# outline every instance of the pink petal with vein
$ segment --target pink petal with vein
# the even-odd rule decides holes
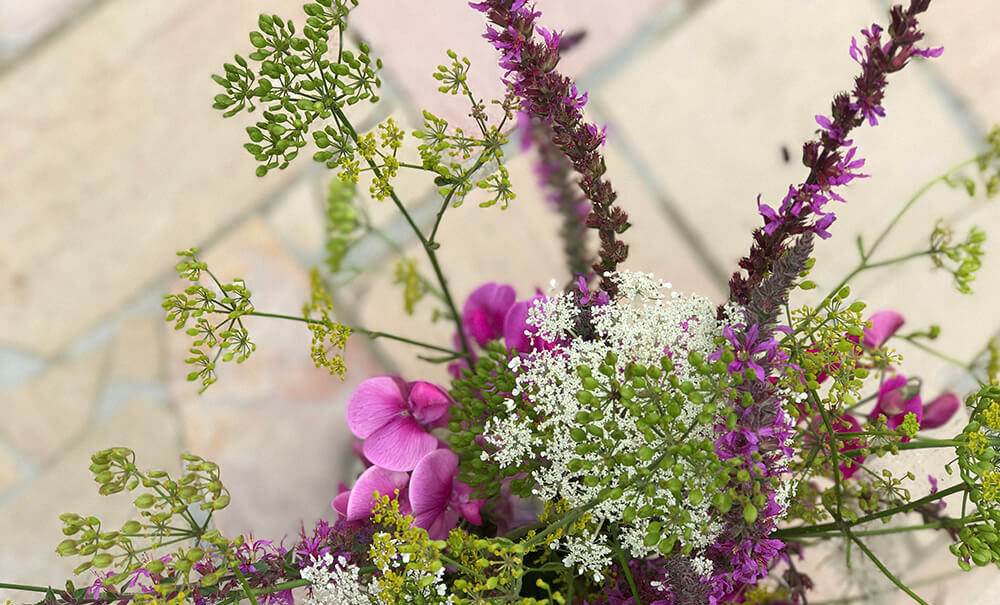
[[[423,457],[438,448],[438,439],[428,433],[410,416],[399,415],[391,420],[369,436],[363,447],[363,454],[374,464],[395,471],[411,471]]]
[[[401,504],[406,501],[406,494],[405,490],[409,477],[407,473],[391,471],[374,465],[360,475],[350,493],[347,505],[347,519],[351,521],[367,519],[371,513],[373,502],[373,496],[376,491],[381,495],[388,495],[392,497],[395,491],[399,490]]]
[[[365,439],[396,416],[406,410],[406,397],[408,393],[407,383],[397,376],[381,376],[366,380],[359,385],[352,394],[347,405],[347,422],[352,433],[358,438]]]

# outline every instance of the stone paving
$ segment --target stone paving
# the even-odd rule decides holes
[[[221,530],[279,537],[297,530],[299,520],[331,515],[328,503],[350,470],[344,407],[353,384],[382,371],[439,380],[442,370],[417,361],[404,345],[353,338],[345,383],[311,367],[308,332],[299,326],[261,319],[249,325],[259,349],[245,365],[227,368],[203,397],[184,379],[187,338],[163,323],[158,300],[176,287],[173,251],[198,245],[218,274],[246,278],[259,310],[295,313],[308,294],[308,270],[323,259],[322,202],[329,174],[303,157],[288,169],[258,180],[242,146],[246,117],[225,121],[210,106],[216,85],[207,77],[235,52],[245,53],[258,11],[298,16],[300,1],[0,0],[0,304],[0,580],[60,585],[76,563],[58,559],[59,513],[71,510],[123,521],[131,509],[127,499],[99,497],[86,469],[90,452],[112,445],[129,445],[146,465],[175,470],[180,452],[190,451],[220,462],[234,503],[217,518]],[[678,289],[723,300],[727,276],[749,244],[757,193],[772,201],[804,174],[800,165],[782,161],[782,146],[794,152],[816,127],[811,116],[826,111],[832,93],[848,86],[857,66],[846,56],[850,34],[883,17],[887,2],[810,3],[775,0],[631,0],[623,2],[537,0],[545,24],[588,35],[561,65],[589,94],[592,119],[609,126],[608,173],[632,219],[630,267],[663,275]],[[1000,52],[995,36],[1000,4],[990,0],[935,0],[924,24],[930,43],[947,47],[941,60],[912,66],[891,80],[883,125],[856,134],[871,178],[851,185],[848,205],[838,210],[835,239],[817,247],[817,281],[829,287],[851,266],[854,233],[871,237],[918,186],[974,152],[985,130],[1000,119],[1000,79],[992,77]],[[407,130],[419,123],[421,107],[460,121],[469,108],[437,93],[430,75],[448,46],[472,59],[471,86],[484,99],[501,95],[493,50],[481,39],[482,19],[462,2],[364,1],[352,17],[358,32],[386,62],[384,100],[378,107],[356,107],[352,118],[367,126],[392,114]],[[969,360],[998,330],[1000,208],[942,188],[917,207],[886,246],[887,254],[915,250],[939,216],[962,228],[977,223],[992,235],[973,298],[956,294],[946,277],[917,262],[887,274],[861,275],[852,286],[876,308],[900,303],[912,326],[942,324],[941,348]],[[522,295],[563,275],[554,217],[534,187],[530,158],[512,147],[509,168],[520,193],[508,211],[477,208],[473,200],[448,213],[439,237],[442,261],[458,298],[486,279],[512,283]],[[451,335],[444,324],[429,324],[429,304],[409,319],[391,275],[397,254],[377,241],[364,241],[348,260],[371,273],[336,290],[338,312],[355,322],[447,345]],[[872,544],[934,604],[1000,603],[1000,577],[995,568],[957,576],[939,537]],[[834,598],[885,588],[863,565],[848,582],[840,571],[844,553],[832,547],[827,560],[813,560],[823,597]],[[906,350],[908,374],[923,371],[928,390],[963,384],[961,376],[918,352]],[[429,223],[437,206],[431,184],[412,177],[398,187],[419,222]],[[368,203],[372,215],[415,258],[418,252],[392,208]],[[881,592],[870,602],[903,603],[907,600]]]

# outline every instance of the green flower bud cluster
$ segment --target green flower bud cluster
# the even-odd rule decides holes
[[[214,107],[225,111],[224,116],[230,117],[246,108],[253,112],[256,103],[268,104],[263,114],[264,120],[247,129],[251,142],[244,146],[258,160],[257,176],[263,176],[273,168],[285,169],[305,144],[305,137],[316,118],[328,119],[341,108],[365,100],[377,102],[376,92],[381,83],[376,73],[381,67],[381,60],[371,58],[368,46],[362,43],[357,54],[343,48],[343,31],[347,25],[347,15],[358,0],[318,0],[302,7],[307,16],[301,37],[297,36],[294,24],[276,15],[261,15],[258,21],[259,31],[250,32],[249,39],[255,50],[248,56],[255,66],[239,55],[234,56],[236,64],[225,63],[225,76],[216,75],[212,77],[226,91],[216,96]],[[338,45],[336,61],[327,59],[332,30],[338,30]]]
[[[395,278],[394,283],[398,285],[403,285],[404,303],[404,310],[409,315],[413,315],[415,304],[421,300],[426,293],[426,289],[424,283],[420,279],[415,262],[411,259],[403,258],[396,262],[395,271]]]
[[[484,104],[476,99],[467,83],[467,74],[470,63],[467,58],[458,56],[454,51],[448,49],[447,53],[451,60],[451,66],[439,65],[433,77],[444,84],[438,88],[442,93],[466,96],[472,104],[471,116],[476,123],[481,135],[469,135],[459,126],[450,131],[448,121],[427,111],[423,111],[424,127],[412,134],[423,142],[418,147],[423,167],[436,173],[435,183],[439,188],[439,194],[450,201],[454,207],[461,205],[465,197],[476,187],[493,192],[492,198],[480,203],[481,208],[500,204],[504,210],[514,197],[508,171],[501,165],[504,157],[502,146],[508,142],[502,132],[503,126],[511,116],[506,105],[494,100],[494,104],[503,104],[506,112],[498,125],[489,127]],[[495,173],[477,181],[472,180],[475,173],[492,161],[498,165]],[[472,166],[463,166],[462,162],[469,160],[477,152],[478,156]]]
[[[69,537],[58,544],[56,551],[63,556],[80,556],[86,559],[73,571],[78,574],[92,568],[105,569],[119,561],[124,571],[104,581],[111,584],[122,581],[128,573],[144,565],[138,553],[161,546],[168,537],[186,532],[208,543],[222,539],[216,530],[206,531],[207,523],[201,525],[194,521],[189,508],[196,503],[210,514],[227,506],[231,497],[220,481],[218,465],[191,454],[184,454],[185,474],[175,481],[164,471],[156,470],[145,472],[136,467],[134,452],[128,448],[117,447],[100,451],[92,456],[90,469],[102,495],[135,490],[141,486],[146,489],[133,500],[144,521],[129,520],[116,531],[102,531],[102,523],[97,517],[66,513],[60,516],[64,525],[63,534]],[[144,564],[148,570],[155,573],[162,570],[162,562],[154,561]],[[179,562],[185,558],[190,561],[196,549],[177,559],[177,571],[183,571]],[[173,521],[178,518],[190,527],[190,531],[174,527]],[[138,548],[135,541],[149,542],[150,547]]]
[[[538,460],[528,460],[502,468],[491,455],[491,447],[482,445],[481,438],[487,422],[492,418],[512,414],[522,414],[534,421],[538,420],[537,413],[520,398],[512,398],[511,393],[516,389],[515,376],[508,364],[517,354],[510,352],[500,341],[492,341],[471,369],[463,370],[462,377],[453,381],[451,395],[457,404],[450,409],[448,441],[451,448],[459,457],[459,478],[475,490],[474,498],[494,498],[500,495],[501,480],[523,473],[528,474],[538,466]],[[531,496],[532,483],[527,477],[513,479],[510,484],[511,493],[524,497]],[[518,404],[514,410],[508,411],[505,405],[506,400],[513,400]]]
[[[180,251],[176,254],[185,259],[176,266],[179,276],[191,283],[182,293],[165,295],[161,305],[166,312],[166,321],[174,323],[175,330],[184,329],[192,319],[195,325],[185,332],[194,338],[190,350],[191,356],[184,362],[197,367],[186,376],[189,381],[201,380],[202,392],[217,380],[216,368],[218,361],[242,363],[255,351],[256,347],[242,321],[242,317],[254,311],[250,291],[239,277],[226,285],[220,282],[197,256],[198,249],[192,248],[186,251]],[[199,284],[202,272],[208,273],[218,290]],[[212,314],[226,316],[220,323],[214,323]]]
[[[975,274],[982,266],[981,258],[983,254],[982,245],[986,239],[986,234],[976,226],[972,226],[964,241],[956,244],[952,244],[952,234],[949,228],[940,221],[935,227],[930,237],[931,251],[931,258],[937,268],[944,268],[952,274],[956,289],[965,294],[971,294],[972,290],[969,284],[975,279]]]
[[[789,373],[782,381],[782,386],[794,392],[819,391],[820,387],[817,377],[823,372],[831,377],[829,389],[823,396],[824,403],[833,408],[856,403],[870,371],[866,366],[884,367],[895,362],[894,353],[885,350],[865,351],[847,337],[857,338],[864,334],[866,322],[862,315],[866,307],[863,301],[850,301],[850,288],[846,286],[838,291],[823,308],[802,307],[792,311],[792,322],[795,334],[807,334],[809,346],[804,347],[790,339],[783,339],[782,345],[791,362],[802,369],[804,375],[794,372]],[[800,411],[794,406],[787,406],[786,411],[796,417]],[[860,361],[870,355],[870,360]]]
[[[995,510],[990,513],[989,519],[992,523],[981,523],[962,527],[958,533],[959,541],[951,545],[949,549],[958,559],[958,566],[966,571],[970,570],[973,564],[980,567],[993,563],[1000,567],[1000,534],[997,529],[1000,525],[1000,510]]]
[[[327,368],[332,375],[337,375],[345,380],[346,368],[343,356],[351,330],[348,326],[335,322],[332,317],[334,311],[331,297],[324,287],[317,268],[313,268],[310,275],[311,281],[310,301],[303,306],[303,317],[311,322],[307,325],[312,333],[311,354],[314,364],[319,368]]]
[[[995,126],[986,136],[987,151],[976,157],[975,161],[985,188],[985,194],[988,199],[1000,193],[1000,126]],[[943,181],[952,187],[962,187],[970,197],[974,197],[976,193],[976,181],[971,178],[960,173],[960,168],[943,176]]]
[[[517,543],[501,537],[488,539],[477,538],[463,531],[452,531],[447,541],[447,555],[462,564],[458,576],[453,580],[451,587],[457,597],[470,599],[471,603],[482,602],[500,602],[505,597],[507,602],[515,603],[522,588],[522,579],[526,573],[525,560],[532,552],[538,552],[539,548],[529,549],[522,543]],[[534,567],[542,567],[542,562],[533,560]]]
[[[619,369],[618,356],[610,351],[597,369],[581,366],[576,369],[584,387],[576,395],[582,409],[575,417],[577,425],[570,431],[579,457],[569,461],[568,471],[581,474],[585,486],[598,489],[600,502],[620,501],[622,526],[643,527],[643,545],[667,556],[676,550],[686,556],[694,550],[690,543],[693,533],[709,531],[692,522],[694,512],[707,506],[709,517],[728,513],[736,504],[742,508],[745,516],[756,518],[757,508],[766,505],[766,495],[758,491],[747,495],[729,487],[731,483],[750,481],[750,471],[739,469],[739,459],[721,460],[715,453],[715,430],[704,430],[722,421],[732,428],[738,419],[725,399],[733,384],[744,381],[741,374],[730,380],[724,359],[709,364],[697,351],[689,354],[687,362],[703,379],[697,384],[677,378],[671,358],[664,356],[658,365],[629,364]],[[642,443],[630,444],[628,427],[633,427],[641,435]]]
[[[355,190],[354,184],[335,178],[330,182],[326,199],[326,233],[325,244],[326,252],[325,265],[332,274],[338,274],[341,270],[341,264],[349,249],[358,236],[360,224],[357,210],[352,203],[354,198]]]

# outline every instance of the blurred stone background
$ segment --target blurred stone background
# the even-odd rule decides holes
[[[246,55],[258,12],[279,13],[301,23],[300,1],[0,0],[0,497],[0,580],[60,586],[76,563],[56,556],[61,512],[95,513],[114,525],[130,515],[128,497],[100,498],[87,470],[90,453],[115,444],[133,447],[142,466],[177,469],[179,452],[190,451],[220,463],[234,503],[218,517],[219,529],[279,539],[329,511],[350,450],[343,408],[353,385],[374,374],[399,371],[409,379],[442,379],[442,369],[419,362],[407,346],[355,337],[350,342],[346,383],[313,368],[309,356],[309,333],[297,324],[261,319],[248,325],[259,349],[246,364],[221,369],[219,382],[202,395],[185,379],[187,339],[162,321],[161,295],[177,289],[174,251],[197,245],[219,276],[245,278],[261,311],[296,313],[308,294],[308,270],[323,260],[323,199],[331,174],[304,154],[286,170],[255,179],[253,159],[240,148],[252,115],[223,120],[210,105],[218,87],[208,77],[236,52]],[[858,68],[848,55],[850,37],[872,22],[886,22],[883,1],[703,0],[538,0],[543,25],[588,35],[560,64],[590,96],[589,116],[608,127],[607,158],[611,180],[632,219],[630,268],[655,272],[682,290],[722,300],[736,259],[748,249],[759,194],[772,205],[805,176],[796,153],[835,92],[849,87]],[[999,41],[1000,4],[990,0],[935,0],[923,23],[929,44],[947,48],[941,59],[912,65],[890,81],[883,124],[855,135],[871,178],[851,183],[831,240],[818,244],[816,281],[830,288],[855,262],[853,239],[858,232],[871,238],[920,185],[979,150],[986,129],[1000,119]],[[483,18],[460,1],[367,0],[351,15],[355,31],[385,60],[383,102],[353,109],[355,122],[367,128],[391,115],[409,131],[419,124],[422,107],[459,121],[470,109],[438,93],[430,75],[449,47],[472,59],[472,90],[486,100],[503,95],[493,50],[482,38]],[[883,251],[887,256],[919,249],[940,217],[962,234],[975,223],[992,235],[974,298],[956,294],[948,276],[922,261],[858,278],[851,286],[875,310],[892,306],[904,312],[912,329],[942,325],[941,349],[962,360],[972,359],[998,331],[1000,210],[995,203],[937,188],[904,220]],[[519,194],[508,211],[478,208],[474,198],[447,216],[438,239],[452,290],[460,300],[485,280],[513,283],[522,296],[565,276],[556,233],[558,222],[535,187],[530,157],[511,144],[509,166]],[[429,299],[407,318],[392,273],[398,254],[376,241],[365,241],[348,260],[368,270],[363,279],[342,282],[335,293],[338,311],[346,321],[449,344],[447,324],[431,324]],[[1000,603],[1000,574],[993,568],[959,576],[941,535],[872,542],[877,553],[934,604]],[[843,574],[843,553],[832,547],[827,558],[808,561],[820,585],[817,598],[835,599],[886,588],[853,552],[854,575]],[[960,373],[921,352],[903,349],[906,374],[923,376],[928,395],[970,385]],[[396,188],[425,225],[437,207],[433,184],[422,176],[406,175]],[[360,200],[415,259],[419,254],[392,208]],[[905,603],[898,595],[878,593],[869,602]],[[926,473],[940,468],[943,459],[927,457]],[[919,476],[913,491],[927,492],[927,480]],[[0,591],[0,599],[31,597]]]

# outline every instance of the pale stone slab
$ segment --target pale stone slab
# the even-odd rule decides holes
[[[146,316],[126,316],[119,322],[112,348],[109,375],[109,383],[154,383],[162,379],[162,333],[166,328],[162,318]]]
[[[105,365],[106,353],[103,349],[88,355],[56,364],[49,370],[29,381],[0,395],[0,407],[3,411],[4,420],[0,425],[0,434],[32,460],[39,463],[48,462],[74,438],[84,430],[92,416],[97,390],[106,371]]]
[[[29,2],[14,0],[6,0],[0,4],[0,67],[7,65],[23,52],[65,23],[66,20],[83,13],[94,0],[33,0]]]
[[[4,581],[61,587],[67,579],[73,579],[77,586],[91,583],[96,576],[90,571],[74,578],[71,571],[81,562],[76,558],[62,558],[55,551],[56,546],[64,537],[59,515],[66,512],[97,516],[109,526],[118,527],[127,520],[139,517],[129,495],[124,493],[108,497],[100,496],[89,469],[90,456],[97,451],[114,446],[125,446],[135,450],[137,465],[145,469],[163,469],[174,474],[179,467],[180,448],[177,421],[161,406],[153,405],[139,399],[86,434],[82,440],[67,450],[31,485],[17,494],[5,507],[0,519],[0,533],[4,538],[4,544],[0,551],[0,565]],[[16,602],[24,602],[30,598],[24,593],[0,590],[0,600],[12,599]]]
[[[210,105],[220,88],[208,77],[237,51],[244,54],[251,48],[246,33],[256,26],[256,14],[261,8],[301,14],[298,2],[271,2],[265,6],[187,1],[161,3],[105,2],[48,46],[20,62],[0,78],[0,126],[6,134],[0,154],[6,174],[0,185],[0,255],[1,313],[7,319],[3,342],[48,354],[57,351],[174,263],[173,251],[198,244],[287,181],[287,173],[256,179],[252,159],[240,147],[245,141],[243,127],[257,117],[225,120]],[[296,166],[309,163],[306,156]]]
[[[735,268],[735,261],[749,250],[751,230],[762,224],[755,203],[758,193],[767,204],[778,205],[789,185],[805,179],[805,169],[797,162],[799,146],[817,129],[812,116],[827,112],[834,93],[851,85],[858,67],[847,54],[850,39],[863,26],[885,18],[879,6],[851,4],[819,5],[760,2],[748,13],[736,2],[714,2],[643,53],[598,92],[604,105],[665,189],[673,195],[680,211],[710,245],[720,265]],[[873,178],[855,181],[842,193],[851,203],[833,208],[839,217],[832,229],[834,242],[818,242],[819,270],[829,265],[834,276],[848,267],[855,232],[861,230],[868,238],[920,185],[974,152],[972,146],[954,120],[951,110],[916,65],[892,78],[886,97],[887,116],[877,129],[860,128],[854,138]],[[926,236],[933,224],[934,212],[920,205],[911,216],[919,231],[901,224],[902,239],[908,246]],[[792,162],[782,162],[782,145],[790,151]],[[823,254],[846,263],[824,261]],[[650,73],[670,76],[651,80]]]
[[[971,108],[980,127],[988,127],[1000,123],[1000,82],[993,75],[1000,60],[1000,43],[996,35],[996,25],[1000,20],[1000,4],[987,0],[935,0],[922,20],[928,46],[944,46],[945,52],[936,63],[936,67],[956,92],[960,100]]]
[[[408,0],[389,3],[363,3],[352,13],[352,23],[385,61],[388,71],[418,109],[426,108],[451,119],[473,123],[466,117],[470,110],[467,99],[438,94],[440,83],[431,77],[438,65],[451,63],[444,51],[449,48],[472,61],[468,82],[477,99],[502,99],[506,91],[500,80],[502,73],[497,64],[498,53],[482,36],[486,29],[486,17],[463,2],[438,4],[430,11],[426,2]],[[559,67],[560,71],[573,77],[583,73],[627,40],[630,34],[663,5],[673,3],[660,0],[632,0],[616,4],[612,11],[606,2],[595,0],[579,0],[571,3],[555,2],[539,2],[536,8],[543,13],[537,25],[570,33],[586,31],[585,40],[566,54]]]
[[[21,479],[22,475],[21,471],[17,463],[6,449],[6,447],[0,447],[0,498],[4,492],[12,487]]]

